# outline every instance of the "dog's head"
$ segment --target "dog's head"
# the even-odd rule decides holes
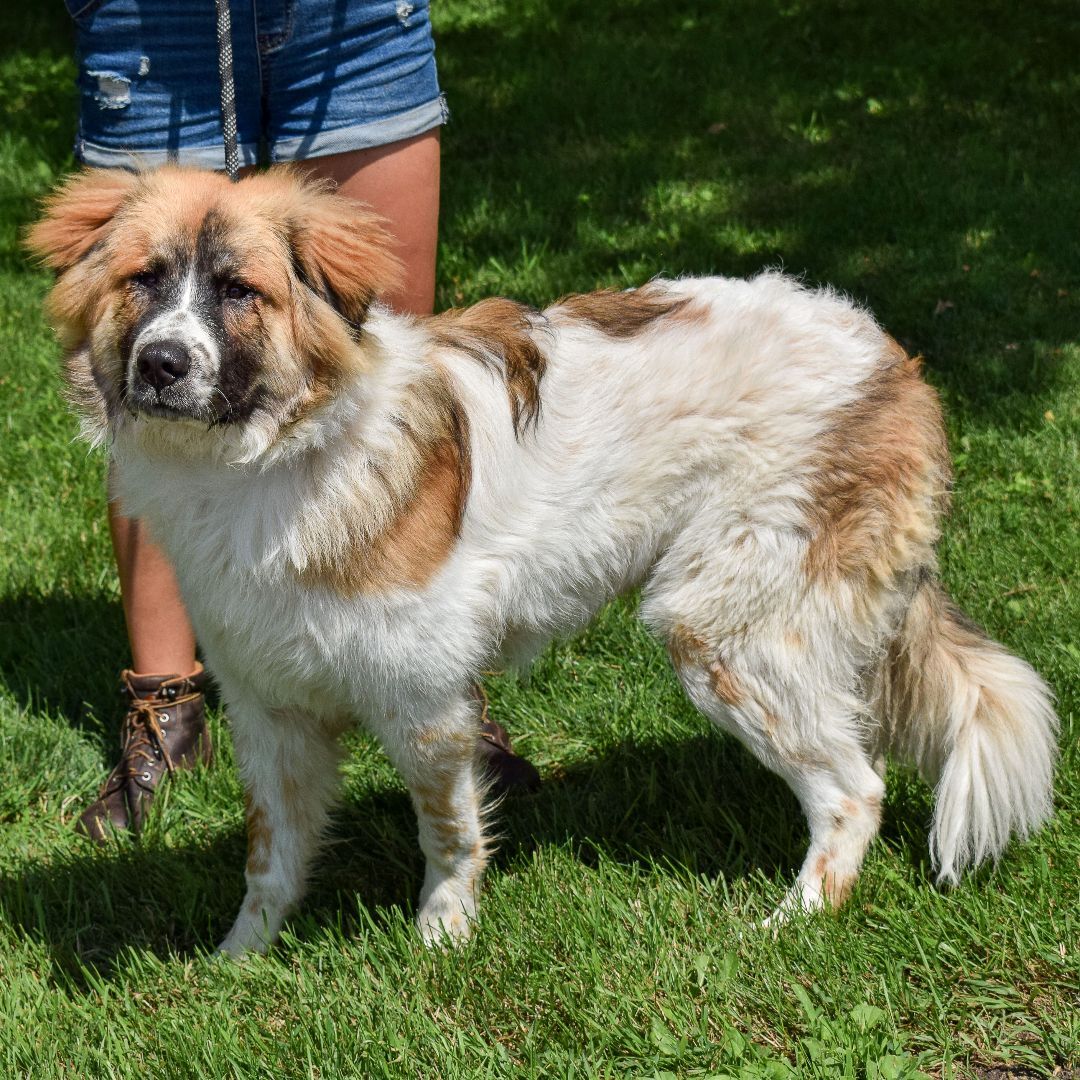
[[[218,174],[172,166],[144,174],[92,169],[72,177],[48,199],[43,217],[29,233],[28,245],[58,276],[47,305],[67,355],[66,370],[71,396],[91,437],[100,440],[133,418],[145,418],[152,427],[180,421],[180,428],[235,432],[258,427],[261,446],[270,444],[294,422],[328,400],[364,355],[359,343],[369,304],[396,281],[399,269],[379,220],[364,208],[285,167],[232,183]]]

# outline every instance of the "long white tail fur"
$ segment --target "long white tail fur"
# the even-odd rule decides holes
[[[951,603],[939,585],[928,575],[921,582],[882,669],[876,701],[891,751],[916,765],[924,779],[935,787],[936,798],[929,847],[940,881],[955,883],[965,869],[1001,855],[1013,833],[1025,838],[1047,820],[1052,810],[1052,781],[1058,725],[1050,689],[1031,666],[990,639]]]

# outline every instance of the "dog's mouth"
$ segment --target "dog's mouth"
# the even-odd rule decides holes
[[[135,404],[132,409],[132,414],[137,417],[143,416],[172,421],[192,420],[206,422],[207,418],[190,410],[184,410],[161,404]]]
[[[122,396],[122,404],[133,418],[149,418],[175,422],[184,421],[197,423],[208,428],[217,428],[235,425],[249,420],[253,413],[265,406],[266,392],[263,387],[256,387],[239,402],[229,401],[223,391],[215,388],[210,395],[210,400],[200,400],[179,386],[159,390],[137,381],[134,386],[127,386]]]
[[[195,401],[190,394],[171,389],[157,390],[145,384],[137,383],[127,392],[125,404],[132,415],[175,421],[186,420],[209,424],[218,423],[220,416],[213,410],[208,408],[206,403]]]

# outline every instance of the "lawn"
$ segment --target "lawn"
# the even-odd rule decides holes
[[[869,305],[906,348],[921,353],[947,405],[958,492],[942,550],[944,580],[968,613],[1036,666],[1055,687],[1063,726],[1054,820],[1041,834],[950,892],[934,887],[925,843],[931,792],[906,771],[891,769],[883,831],[847,908],[786,927],[776,939],[755,929],[797,872],[807,835],[793,796],[733,742],[715,733],[683,700],[663,652],[635,622],[632,601],[613,604],[587,632],[544,653],[526,684],[491,678],[492,708],[544,773],[542,793],[506,804],[477,936],[457,952],[425,952],[410,922],[422,872],[405,788],[371,740],[354,737],[335,827],[306,903],[271,956],[236,965],[211,958],[242,897],[242,802],[222,715],[214,713],[218,763],[171,785],[142,841],[93,850],[72,828],[113,758],[120,707],[114,678],[127,653],[104,516],[104,460],[81,445],[58,393],[58,353],[40,312],[49,279],[26,263],[18,241],[39,197],[68,169],[76,106],[70,28],[59,2],[0,12],[0,634],[0,1074],[5,1076],[570,1077],[959,1077],[1080,1072],[1080,590],[1073,576],[1080,559],[1080,245],[1076,134],[1080,127],[1080,18],[1072,2],[791,0],[593,0],[439,0],[435,14],[442,80],[454,114],[446,133],[438,306],[459,305],[496,292],[541,304],[566,291],[640,283],[657,274],[744,274],[772,265],[842,288]]]

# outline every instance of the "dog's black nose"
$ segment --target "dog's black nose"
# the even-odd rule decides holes
[[[137,368],[140,376],[150,385],[160,391],[185,377],[190,367],[190,357],[186,348],[178,342],[151,342],[140,350],[137,361]]]

